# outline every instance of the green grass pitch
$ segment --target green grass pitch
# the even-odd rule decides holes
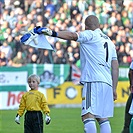
[[[44,125],[44,133],[84,133],[83,128],[83,123],[81,122],[80,113],[80,108],[51,108],[50,107],[51,111],[50,115],[52,120],[51,121],[50,125]],[[14,121],[16,113],[16,110],[0,110],[0,133],[23,133],[23,125],[24,117],[21,117],[20,122],[22,123],[19,125],[17,125]],[[124,111],[125,107],[115,107],[114,113],[114,117],[110,119],[112,129],[112,133],[121,133],[121,132],[123,125],[124,115]],[[98,128],[98,133],[99,133],[99,126]],[[97,125],[98,127],[98,124]]]

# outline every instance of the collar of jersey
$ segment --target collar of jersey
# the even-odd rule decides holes
[[[37,89],[33,90],[29,90],[32,91],[37,91]]]

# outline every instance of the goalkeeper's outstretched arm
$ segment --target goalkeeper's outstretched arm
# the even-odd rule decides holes
[[[66,31],[60,31],[57,33],[57,37],[63,39],[68,40],[72,40],[76,41],[78,38],[78,33],[74,32]]]
[[[51,29],[44,27],[40,28],[38,28],[37,31],[37,33],[41,34],[42,33],[45,35],[50,35],[48,36],[56,37],[67,40],[72,40],[76,41],[78,38],[78,33],[69,31],[60,31],[56,32],[51,30]]]

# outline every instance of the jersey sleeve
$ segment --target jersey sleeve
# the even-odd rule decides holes
[[[18,115],[21,116],[23,115],[25,110],[26,106],[24,98],[24,95],[23,95],[20,102],[19,108],[17,112]]]
[[[78,36],[77,42],[80,42],[81,44],[89,41],[89,39],[90,41],[93,36],[92,31],[88,30],[85,30],[85,31],[78,33],[77,32]]]
[[[42,93],[42,97],[41,108],[44,114],[48,114],[47,113],[49,114],[50,112],[50,108],[49,110],[48,104],[44,95]]]

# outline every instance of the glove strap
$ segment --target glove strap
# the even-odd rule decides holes
[[[50,116],[49,113],[46,113],[47,116]]]
[[[52,35],[50,36],[55,37],[59,36],[58,35],[57,32],[53,31],[52,30]]]
[[[20,118],[19,114],[15,114],[17,115],[15,116]]]

